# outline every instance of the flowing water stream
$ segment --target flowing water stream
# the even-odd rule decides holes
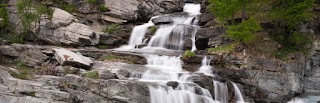
[[[137,79],[142,82],[151,82],[156,84],[159,86],[149,86],[150,93],[151,103],[227,103],[230,101],[228,97],[228,84],[218,81],[212,79],[206,82],[212,82],[213,89],[204,88],[197,84],[192,78],[197,77],[205,77],[214,78],[215,76],[212,71],[214,70],[210,64],[211,59],[206,57],[202,60],[202,64],[198,71],[194,72],[185,71],[182,67],[183,63],[180,58],[180,56],[162,56],[154,54],[144,54],[147,60],[147,64],[148,70],[144,72],[141,76],[132,77],[133,79]],[[200,11],[200,4],[185,4],[184,8],[184,12],[188,13],[188,15],[175,16],[170,18],[172,22],[169,24],[161,24],[148,43],[146,49],[140,49],[138,50],[150,51],[150,49],[159,48],[181,51],[185,50],[184,49],[184,45],[186,41],[191,40],[192,44],[192,48],[189,48],[193,51],[197,50],[196,49],[195,42],[195,36],[199,27],[197,25],[197,15],[201,14]],[[156,16],[151,18],[149,22],[142,25],[136,26],[133,30],[128,45],[119,48],[118,50],[126,51],[137,50],[136,45],[142,44],[144,39],[147,32],[150,27],[155,25],[152,20],[162,16]],[[240,90],[235,83],[233,85],[236,97],[235,100],[230,100],[240,103],[244,102]]]

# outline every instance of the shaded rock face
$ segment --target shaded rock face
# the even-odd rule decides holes
[[[13,45],[6,45],[0,46],[0,55],[4,56],[11,59],[7,62],[13,62],[13,61],[15,58],[17,62],[18,61],[29,67],[38,67],[40,66],[49,60],[51,58],[44,52],[48,51],[52,50],[51,49],[44,47],[37,46],[31,45],[15,44],[11,44]],[[3,57],[2,59],[4,59]]]
[[[218,27],[212,28],[214,27],[209,27],[211,28],[200,28],[197,33],[196,36],[196,45],[199,50],[203,50],[209,47],[216,47],[229,42],[230,41],[222,36],[226,33],[225,32],[224,28]]]
[[[311,57],[306,63],[306,68],[304,77],[303,82],[303,91],[307,92],[305,93],[316,94],[320,94],[320,78],[319,80],[320,74],[320,61],[319,63],[320,58],[320,54],[319,49],[320,51],[320,45],[319,40],[318,40],[313,43],[314,44],[313,51],[311,55]]]
[[[303,82],[304,78],[303,76],[303,72],[306,68],[305,67],[305,57],[298,55],[296,59],[286,61],[282,61],[277,59],[273,59],[260,57],[253,57],[255,58],[250,57],[250,59],[246,61],[241,61],[245,59],[237,57],[233,59],[231,55],[225,55],[223,60],[227,66],[222,69],[216,68],[215,69],[216,74],[231,81],[238,83],[244,88],[244,95],[255,99],[255,102],[282,102],[287,101],[295,96],[295,94],[303,94]]]

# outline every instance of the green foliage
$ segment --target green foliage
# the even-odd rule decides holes
[[[208,51],[210,53],[223,52],[228,52],[232,51],[234,47],[232,46],[234,45],[224,45],[214,48],[209,48]]]
[[[297,53],[301,53],[305,52],[309,50],[308,45],[312,43],[311,41],[312,41],[310,37],[297,31],[300,24],[313,20],[312,19],[313,16],[311,7],[312,9],[314,2],[314,0],[280,0],[272,2],[272,8],[270,12],[269,11],[270,16],[269,16],[275,23],[275,27],[271,32],[275,41],[276,41],[283,46],[277,51],[273,54],[278,58],[283,59],[287,57],[288,54]]]
[[[229,20],[229,19],[233,20],[237,14],[241,14],[241,18],[244,19],[245,19],[248,13],[249,12],[253,12],[258,10],[256,9],[260,9],[261,5],[260,4],[269,0],[209,0],[210,5],[209,6],[210,10],[217,16],[218,20],[223,21]],[[264,7],[263,9],[265,9]]]
[[[118,24],[112,24],[108,26],[107,26],[105,30],[103,31],[106,33],[112,34],[116,32],[115,31],[119,30],[120,29],[120,25]]]
[[[35,96],[36,92],[20,92],[20,94],[29,96],[34,97],[36,97],[36,94]]]
[[[21,21],[22,28],[22,32],[27,33],[29,32],[27,31],[31,31],[32,27],[34,27],[33,25],[39,22],[41,18],[42,15],[46,14],[51,12],[53,10],[50,10],[47,6],[37,3],[39,2],[35,2],[32,0],[19,0],[17,4],[16,4],[18,11],[19,17]]]
[[[151,26],[150,29],[151,33],[153,34],[157,31],[157,27],[155,26]]]
[[[95,46],[100,49],[107,49],[108,47],[109,46],[105,45],[100,44],[100,45]]]
[[[87,2],[93,4],[97,4],[98,2],[98,0],[87,0]]]
[[[63,71],[65,75],[68,74],[78,74],[80,70],[76,68],[67,66],[65,67],[63,67]]]
[[[74,12],[76,9],[77,8],[73,5],[63,1],[64,0],[52,0],[52,1],[55,5],[56,3],[58,7],[70,13]]]
[[[32,68],[30,68],[25,65],[21,63],[19,63],[18,62],[17,67],[16,69],[20,72],[19,73],[13,72],[10,73],[13,77],[21,79],[26,80],[30,79],[33,75],[32,74],[32,70],[33,72]]]
[[[90,71],[86,73],[83,75],[87,78],[98,79],[99,78],[99,74],[98,71]]]
[[[3,24],[1,25],[5,28],[8,27],[9,23],[8,11],[7,10],[5,7],[8,5],[4,4],[0,4],[0,18],[4,19],[3,20]]]
[[[234,17],[235,14],[240,7],[238,4],[239,3],[238,1],[240,0],[209,0],[210,4],[209,6],[212,12],[216,13],[215,14],[218,18],[220,20],[230,19],[230,18]]]
[[[280,23],[284,23],[287,26],[289,30],[295,30],[297,26],[298,25],[304,22],[309,21],[311,20],[313,15],[312,13],[312,9],[314,2],[314,0],[277,0],[273,2],[271,11],[270,12],[270,18],[273,20],[277,20],[282,22]]]
[[[196,56],[197,55],[193,52],[189,50],[185,51],[184,55],[181,57],[186,58],[191,58]]]
[[[102,5],[100,5],[99,8],[100,11],[103,12],[109,11],[109,10],[106,6]]]
[[[246,44],[250,43],[256,39],[256,35],[254,33],[257,31],[261,30],[262,28],[258,22],[259,21],[255,21],[257,20],[251,18],[251,19],[243,21],[243,22],[237,25],[233,25],[228,27],[228,30],[226,32],[228,37],[229,37],[239,42],[242,42]]]

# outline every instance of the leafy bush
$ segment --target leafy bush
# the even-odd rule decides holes
[[[181,57],[186,58],[191,58],[196,56],[197,55],[193,52],[189,50],[185,51],[184,55]]]
[[[108,26],[107,26],[105,30],[103,31],[106,33],[112,34],[119,29],[120,29],[120,25],[118,24],[112,24]]]
[[[154,26],[152,26],[151,25],[150,30],[153,35],[157,30],[158,29]]]
[[[74,5],[67,3],[62,0],[52,0],[55,5],[56,3],[58,7],[70,13],[74,12],[76,9],[76,7]]]
[[[237,25],[233,25],[228,27],[228,30],[226,32],[228,37],[229,37],[239,42],[242,42],[246,44],[251,42],[255,40],[256,36],[254,33],[257,31],[261,30],[262,29],[260,25],[256,20],[251,18],[251,19],[243,21],[243,22]]]
[[[4,4],[0,4],[0,18],[4,19],[3,20],[3,25],[1,25],[5,28],[9,25],[9,21],[8,12],[6,8],[4,8],[8,5]]]
[[[99,78],[99,74],[98,71],[90,71],[84,74],[86,78],[98,79]]]
[[[87,2],[93,4],[97,4],[98,2],[98,0],[87,0]]]
[[[109,10],[106,6],[102,5],[100,5],[99,8],[100,11],[103,12],[109,11]]]
[[[287,26],[289,30],[295,30],[297,26],[304,22],[309,21],[311,20],[313,15],[312,13],[312,9],[314,2],[314,0],[277,0],[273,2],[271,11],[270,12],[270,18],[273,20],[281,21],[283,23]]]

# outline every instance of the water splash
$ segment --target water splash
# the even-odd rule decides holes
[[[235,91],[236,101],[238,103],[245,103],[240,90],[239,88],[235,83],[231,82],[233,86]]]
[[[183,9],[184,12],[187,12],[191,14],[192,15],[197,15],[201,14],[200,9],[201,11],[201,5],[199,4],[186,3]]]
[[[201,66],[197,72],[199,73],[203,73],[205,75],[209,76],[213,76],[212,67],[210,65],[211,59],[206,57],[204,57],[202,61],[202,65]]]

